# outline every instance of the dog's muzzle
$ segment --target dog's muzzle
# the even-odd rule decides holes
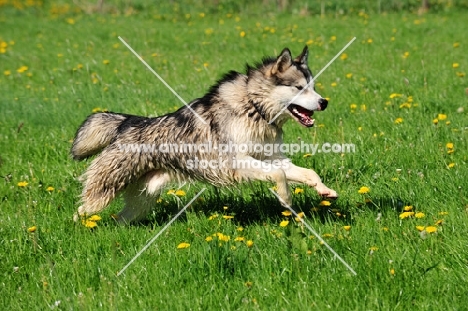
[[[320,98],[318,102],[320,110],[322,111],[326,109],[328,105],[328,101],[324,98]]]

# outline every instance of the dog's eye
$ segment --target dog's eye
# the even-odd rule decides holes
[[[295,86],[298,90],[302,90],[304,88],[301,86]]]

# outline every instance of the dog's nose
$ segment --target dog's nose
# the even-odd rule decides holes
[[[322,111],[326,109],[328,104],[328,101],[324,98],[320,98],[318,102],[320,107],[320,111],[321,109]]]

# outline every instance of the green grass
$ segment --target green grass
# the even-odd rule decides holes
[[[246,12],[200,16],[201,11],[146,11],[134,14],[112,13],[88,14],[68,8],[52,15],[50,7],[33,7],[19,10],[7,5],[0,14],[0,40],[9,44],[0,56],[0,245],[1,309],[44,309],[60,300],[59,309],[235,309],[290,310],[296,309],[419,310],[466,309],[468,264],[467,137],[467,72],[465,14],[452,11],[420,16],[404,12],[368,15],[361,13],[299,16],[288,14],[258,16]],[[296,164],[315,169],[328,186],[338,191],[341,197],[329,207],[319,206],[321,199],[309,188],[294,196],[294,209],[305,211],[306,219],[358,273],[354,277],[330,252],[289,217],[282,216],[283,209],[267,188],[273,185],[255,183],[223,190],[200,184],[184,187],[185,197],[164,196],[148,220],[138,225],[117,227],[110,216],[123,206],[119,199],[103,212],[97,228],[91,230],[72,221],[82,186],[77,180],[90,162],[72,162],[69,153],[72,138],[81,121],[97,107],[112,111],[155,116],[176,110],[182,104],[117,40],[120,35],[187,101],[201,96],[226,70],[243,70],[246,62],[254,63],[267,55],[277,55],[286,45],[297,55],[307,42],[310,49],[309,65],[317,73],[351,38],[358,37],[346,52],[347,60],[338,59],[318,78],[317,92],[330,99],[329,109],[316,115],[316,126],[308,130],[291,121],[285,127],[285,141],[355,143],[357,152],[345,154],[290,155]],[[199,200],[120,276],[115,275],[203,186],[208,188]],[[426,217],[399,219],[404,207],[410,205]],[[437,226],[437,231],[422,238],[417,226]],[[217,232],[231,237],[227,242],[218,241]],[[365,196],[357,192],[364,185],[371,189]],[[411,108],[399,108],[412,95]],[[448,119],[432,124],[439,114],[445,114]],[[188,249],[176,249],[180,242],[191,243]],[[446,143],[454,143],[454,152],[449,155]],[[291,222],[284,228],[278,224],[287,217]],[[29,67],[23,73],[16,72],[22,65]],[[38,228],[33,234],[27,231],[32,225]],[[233,215],[234,219],[226,220],[221,215]],[[246,245],[247,239],[255,242],[251,248]],[[395,92],[403,97],[388,98]]]

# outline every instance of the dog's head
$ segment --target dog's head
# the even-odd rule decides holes
[[[312,116],[315,111],[325,110],[329,102],[315,91],[313,77],[308,65],[308,49],[307,45],[299,56],[293,58],[289,49],[285,48],[277,58],[264,59],[263,66],[254,71],[250,71],[251,74],[262,74],[264,79],[248,79],[250,80],[263,81],[262,85],[251,86],[249,93],[253,96],[261,94],[267,98],[270,105],[265,109],[269,110],[270,118],[277,118],[280,123],[291,117],[306,127],[311,127],[315,124]],[[274,104],[275,107],[270,106]]]
[[[293,118],[306,127],[310,127],[314,125],[314,119],[311,118],[314,112],[326,109],[328,101],[318,94],[315,90],[313,78],[312,74],[308,66],[308,47],[306,46],[300,55],[293,59],[290,51],[287,47],[282,51],[273,65],[270,72],[272,78],[274,78],[276,86],[272,93],[273,98],[279,101],[282,106],[287,106],[286,110]]]

